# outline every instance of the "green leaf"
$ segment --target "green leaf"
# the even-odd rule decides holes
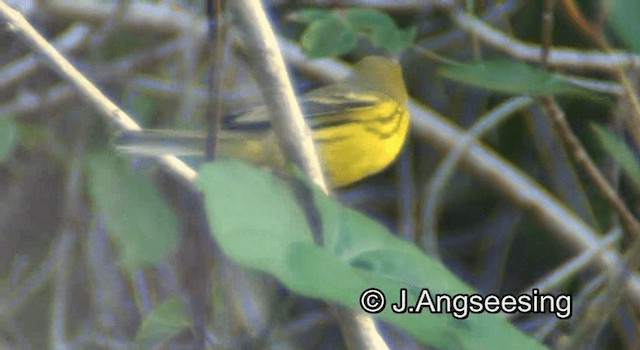
[[[612,27],[615,32],[633,52],[640,53],[640,36],[637,35],[640,31],[640,23],[638,20],[638,16],[640,13],[640,2],[627,0],[612,0],[609,4],[609,21]]]
[[[414,26],[404,30],[400,30],[396,25],[392,18],[386,13],[374,9],[366,8],[352,8],[344,11],[344,17],[349,24],[358,31],[370,36],[373,43],[377,46],[392,52],[400,51],[412,45],[417,30]]]
[[[460,65],[451,65],[441,68],[440,73],[446,78],[481,88],[505,93],[538,95],[545,94],[560,94],[587,95],[587,91],[572,84],[564,79],[559,75],[550,73],[542,69],[518,62],[502,60],[484,61],[479,63]]]
[[[416,246],[393,235],[386,228],[362,214],[343,206],[314,187],[312,191],[316,209],[319,211],[325,246],[321,247],[314,244],[303,212],[296,203],[289,188],[280,180],[251,166],[233,160],[220,160],[204,166],[198,176],[197,185],[204,194],[206,210],[215,238],[225,252],[234,260],[248,267],[270,273],[295,292],[331,301],[359,310],[358,302],[363,291],[375,287],[385,292],[389,298],[395,300],[401,288],[407,288],[414,299],[421,288],[428,288],[434,295],[440,293],[473,293],[473,289],[461,281],[438,261],[427,256]],[[377,316],[405,330],[424,343],[438,348],[453,349],[485,349],[498,348],[545,349],[539,343],[523,334],[500,315],[484,314],[472,314],[463,320],[456,320],[448,313],[392,314],[388,308]]]
[[[144,318],[136,334],[135,340],[137,345],[145,348],[149,348],[154,344],[166,338],[176,334],[190,325],[190,321],[184,305],[177,297],[172,297],[163,303],[157,306],[148,313]]]
[[[341,55],[350,51],[356,46],[356,32],[343,21],[334,17],[330,17],[321,20],[313,21],[304,32],[301,38],[302,45],[311,57],[324,57]]]
[[[18,127],[15,121],[10,116],[6,115],[0,115],[0,163],[3,163],[9,156],[12,152],[17,143],[18,137]]]
[[[299,21],[310,23],[301,38],[302,45],[311,57],[321,57],[341,55],[350,51],[356,47],[358,35],[363,35],[369,38],[374,45],[391,52],[396,52],[404,49],[412,45],[417,31],[414,26],[403,30],[399,29],[393,20],[388,14],[374,9],[362,8],[349,8],[351,9],[330,11],[322,9],[308,9],[297,12],[295,16]]]
[[[417,32],[417,27],[412,26],[404,30],[396,30],[390,40],[384,41],[378,38],[378,45],[387,50],[391,52],[398,52],[408,48],[413,45]]]
[[[90,163],[91,171],[91,193],[99,210],[104,216],[106,228],[117,243],[122,252],[122,262],[124,266],[132,271],[156,263],[167,255],[177,244],[178,222],[173,212],[157,190],[146,177],[130,168],[127,163],[111,154],[105,152],[96,154],[92,158]]]
[[[350,25],[360,31],[367,32],[374,32],[374,35],[383,35],[387,32],[392,32],[397,29],[396,25],[392,18],[388,14],[374,9],[366,8],[352,8],[344,10],[344,17]]]
[[[276,178],[257,171],[242,162],[220,159],[212,164],[205,164],[199,173],[196,183],[198,189],[206,194],[205,203],[214,234],[224,251],[238,262],[247,266],[260,267],[268,271],[285,270],[287,265],[285,258],[288,244],[299,242],[312,243],[311,234],[303,213],[292,199],[288,188]]]
[[[604,128],[596,124],[592,124],[591,127],[597,136],[603,147],[611,157],[613,157],[631,181],[636,190],[640,192],[640,164],[634,152],[621,140]]]

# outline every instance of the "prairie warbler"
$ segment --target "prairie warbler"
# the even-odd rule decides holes
[[[346,186],[384,169],[397,157],[404,143],[409,127],[409,115],[406,104],[408,98],[400,64],[382,57],[368,56],[354,65],[352,73],[342,81],[310,91],[298,99],[309,126],[328,180],[333,187]],[[218,149],[220,154],[236,157],[258,164],[279,167],[285,163],[274,134],[270,130],[266,109],[262,107],[250,112],[227,119],[219,136]],[[167,154],[181,155],[203,153],[204,136],[185,132],[152,130],[135,132],[127,131],[117,136],[114,142],[119,149],[131,153],[152,155]]]

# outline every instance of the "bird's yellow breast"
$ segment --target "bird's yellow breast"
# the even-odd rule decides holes
[[[406,107],[389,98],[381,101],[368,111],[356,110],[349,115],[343,115],[342,118],[349,121],[335,126],[314,129],[313,134],[326,173],[331,184],[335,187],[347,186],[368,176],[381,171],[394,161],[400,152],[405,141],[409,126],[409,115]]]

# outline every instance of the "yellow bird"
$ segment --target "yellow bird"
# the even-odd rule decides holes
[[[332,187],[347,186],[384,169],[396,159],[404,144],[409,127],[409,113],[406,105],[408,97],[403,79],[401,66],[392,60],[377,56],[368,56],[354,65],[352,73],[342,81],[307,92],[298,99],[317,148],[325,172]],[[218,142],[219,154],[243,159],[258,164],[281,168],[285,161],[270,126],[266,108],[260,107],[250,112],[227,119],[224,123]],[[191,133],[182,133],[174,131],[144,131],[138,132],[126,131],[118,135],[114,142],[119,149],[129,153],[153,155],[164,154],[186,155],[203,153],[204,136]]]

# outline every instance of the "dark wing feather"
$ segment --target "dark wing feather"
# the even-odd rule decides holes
[[[298,100],[303,113],[311,128],[317,127],[319,124],[326,125],[326,123],[340,123],[340,120],[335,120],[332,117],[340,118],[340,113],[346,110],[356,110],[372,108],[380,101],[379,97],[373,94],[362,94],[347,92],[331,95],[314,93],[302,96]],[[263,107],[252,112],[232,115],[225,118],[222,125],[223,129],[230,130],[255,131],[264,131],[270,129],[270,122]]]

